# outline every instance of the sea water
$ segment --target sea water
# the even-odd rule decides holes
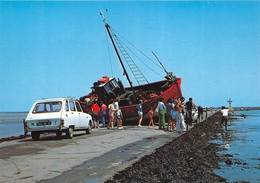
[[[23,119],[25,119],[28,113],[26,112],[0,112],[0,138],[3,138],[13,136],[18,136],[22,134],[24,134]]]
[[[222,177],[227,179],[227,182],[235,182],[240,180],[247,181],[253,183],[260,182],[260,110],[252,110],[250,111],[236,111],[236,115],[245,114],[247,118],[239,117],[228,121],[228,126],[224,133],[220,134],[221,139],[219,143],[223,145],[224,150],[217,154],[222,155],[229,158],[233,162],[229,165],[224,162],[220,162],[220,169],[217,169],[213,172]]]
[[[220,162],[220,169],[216,169],[214,172],[219,175],[227,179],[227,182],[233,182],[241,180],[248,181],[252,183],[256,182],[260,182],[260,110],[251,110],[247,111],[236,111],[236,115],[244,114],[247,116],[246,118],[240,117],[236,119],[229,120],[227,129],[224,133],[220,134],[220,140],[216,142],[224,146],[224,150],[217,153],[220,155],[227,155],[232,160],[232,164],[228,165],[224,162]],[[20,134],[24,134],[23,121],[26,118],[27,112],[12,112],[8,113],[0,113],[0,138],[14,136],[19,136]]]

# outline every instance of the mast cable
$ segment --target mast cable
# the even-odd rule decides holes
[[[130,69],[132,73],[139,85],[142,83],[140,82],[144,82],[148,83],[147,79],[145,77],[140,70],[131,57],[126,50],[112,30],[110,28],[110,31],[114,41],[115,41],[117,47],[120,51],[122,56],[123,56]],[[124,72],[126,72],[125,70]]]
[[[110,28],[118,34],[116,35],[118,35],[124,39],[126,41],[138,51],[149,60],[155,64],[157,66],[163,70],[165,70],[160,66],[162,65],[160,65],[156,62],[154,61],[146,55],[140,50],[131,43],[125,38],[121,35],[114,29],[112,27]]]
[[[161,77],[158,73],[149,67],[125,44],[124,45],[124,46],[120,43],[124,43],[123,42],[118,39],[117,36],[118,35],[120,36],[126,41],[134,48],[145,57],[152,62],[157,66],[166,72],[167,74],[166,78],[176,78],[176,77],[172,75],[172,72],[168,73],[162,64],[159,60],[157,56],[152,52],[155,57],[160,64],[159,66],[155,61],[154,61],[151,59],[141,51],[132,44],[118,32],[109,25],[107,24],[106,20],[107,20],[102,11],[100,9],[100,15],[102,16],[103,20],[103,21],[106,25],[107,30],[109,34],[108,28],[109,26],[109,29],[112,34],[110,37],[113,36],[117,45],[118,49],[120,49],[121,53],[124,57],[131,71],[139,85],[141,84],[139,83],[144,81],[148,83],[147,79],[144,76],[140,70],[127,52],[124,47],[125,46],[132,54],[148,68],[153,72],[160,76]],[[126,72],[125,68],[123,68],[124,70],[124,75],[125,73],[128,79],[128,75]],[[111,72],[112,70],[111,58],[110,60]],[[129,82],[132,88],[132,84],[130,80]],[[117,34],[117,35],[114,33],[115,31]],[[106,11],[107,13],[107,8]]]
[[[159,74],[145,63],[139,56],[138,58],[138,55],[133,52],[129,47],[120,40],[120,42],[124,44],[124,45],[134,56],[148,68],[156,74],[161,77],[163,77]],[[143,53],[144,56],[150,60],[152,60],[148,58],[150,57],[148,57],[144,54]],[[155,63],[157,66],[159,65]],[[136,49],[140,52],[137,48]]]

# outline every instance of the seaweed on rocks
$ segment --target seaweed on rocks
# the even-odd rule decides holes
[[[225,182],[227,180],[213,173],[214,169],[218,168],[220,159],[216,152],[219,150],[218,144],[210,143],[211,140],[217,138],[217,133],[221,132],[222,128],[218,121],[219,121],[219,114],[217,113],[205,121],[195,125],[191,130],[180,136],[169,143],[155,150],[152,154],[142,157],[141,159],[125,169],[116,173],[113,177],[106,181],[106,183],[112,183],[123,182],[127,183],[144,182],[179,182]]]
[[[0,144],[2,142],[15,140],[24,139],[28,137],[31,137],[31,135],[27,135],[29,134],[25,135],[13,136],[2,138],[0,138]]]

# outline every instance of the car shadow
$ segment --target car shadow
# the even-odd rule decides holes
[[[55,133],[51,133],[49,134],[41,134],[40,139],[38,141],[56,141],[66,139],[71,139],[69,138],[64,134],[66,133],[63,133],[60,139]],[[19,140],[18,142],[28,142],[30,141],[37,142],[37,141],[33,141],[33,139],[29,137],[29,138]],[[77,133],[73,135],[73,138],[83,136],[88,134],[85,133]]]

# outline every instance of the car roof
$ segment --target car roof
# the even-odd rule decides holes
[[[35,101],[38,102],[36,103],[43,102],[58,101],[71,100],[75,100],[73,101],[77,100],[75,98],[67,97],[65,98],[44,98],[40,100]]]

